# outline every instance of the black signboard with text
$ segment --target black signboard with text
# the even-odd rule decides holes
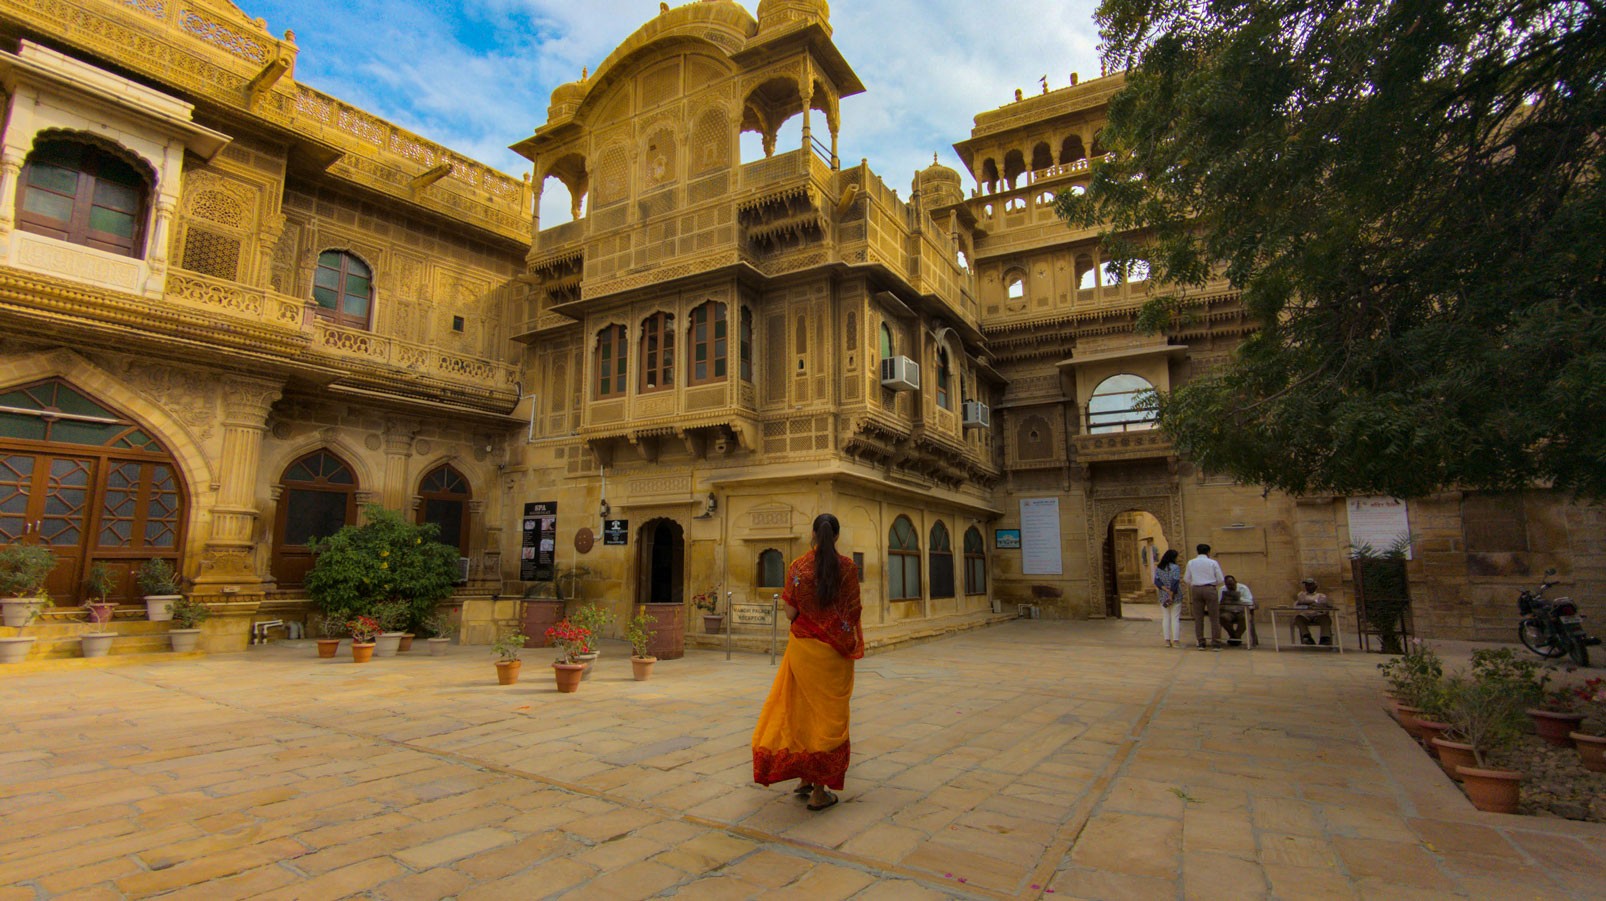
[[[603,521],[604,546],[622,546],[628,544],[628,520],[620,519],[608,519]]]
[[[553,581],[555,574],[555,557],[557,502],[525,503],[522,527],[520,574],[521,581]]]

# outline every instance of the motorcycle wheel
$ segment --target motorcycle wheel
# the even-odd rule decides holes
[[[1574,663],[1579,667],[1586,668],[1590,665],[1589,658],[1588,647],[1576,638],[1569,642],[1569,652]]]
[[[1534,619],[1525,619],[1519,623],[1519,637],[1523,645],[1533,652],[1547,659],[1561,657],[1567,653],[1566,648],[1559,646],[1551,635]]]

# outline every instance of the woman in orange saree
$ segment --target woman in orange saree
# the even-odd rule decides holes
[[[849,704],[853,690],[854,662],[864,654],[858,572],[853,560],[835,553],[840,524],[832,514],[821,514],[813,522],[814,548],[789,566],[782,597],[791,623],[787,647],[752,738],[754,781],[765,786],[789,779],[800,779],[796,794],[809,798],[808,809],[818,811],[834,805],[838,799],[829,789],[842,790],[849,759]]]

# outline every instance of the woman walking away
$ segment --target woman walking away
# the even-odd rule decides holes
[[[1171,548],[1165,552],[1154,572],[1154,583],[1158,591],[1161,614],[1162,633],[1168,647],[1181,647],[1180,625],[1182,608],[1180,596],[1181,570],[1177,562],[1178,552]]]
[[[849,759],[849,703],[854,685],[854,661],[864,654],[858,572],[852,560],[835,552],[841,525],[835,516],[823,513],[813,521],[813,549],[790,565],[782,595],[790,625],[788,644],[752,739],[754,781],[765,786],[793,778],[801,780],[794,793],[807,798],[809,811],[821,811],[839,802],[830,789],[842,790]]]

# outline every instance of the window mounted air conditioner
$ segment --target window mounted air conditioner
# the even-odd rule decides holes
[[[920,372],[919,365],[906,356],[896,356],[881,360],[880,378],[882,387],[897,391],[914,391],[920,389]]]
[[[969,429],[974,428],[990,428],[990,407],[980,401],[968,400],[962,404],[962,420],[963,428]]]
[[[470,565],[470,558],[466,557],[459,557],[458,562],[458,576],[457,583],[460,584],[466,583],[469,579]]]

